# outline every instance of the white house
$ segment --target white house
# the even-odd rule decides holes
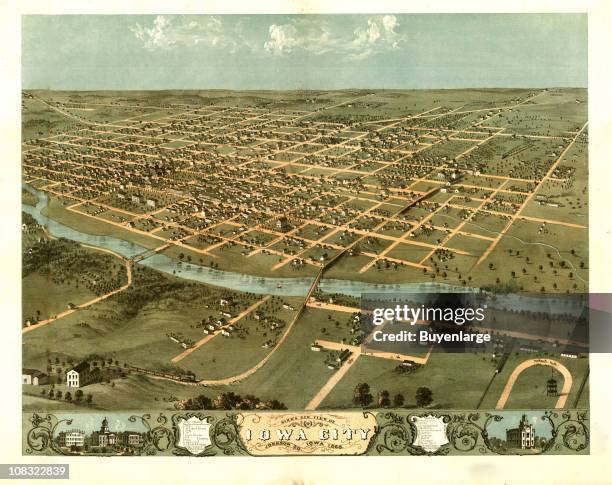
[[[40,371],[33,369],[28,369],[24,368],[22,371],[22,384],[33,385],[38,386],[36,385],[46,384],[48,381],[48,376]]]
[[[81,387],[87,384],[89,380],[90,372],[90,367],[88,362],[82,362],[72,369],[66,373],[66,385],[69,387]]]

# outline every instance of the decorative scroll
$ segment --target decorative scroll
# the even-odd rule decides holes
[[[126,455],[224,456],[241,455],[264,456],[288,454],[297,455],[423,455],[430,456],[449,455],[588,454],[590,439],[588,410],[484,411],[394,410],[390,411],[306,412],[222,412],[216,411],[163,413],[135,415],[108,413],[112,423],[121,430],[110,429],[105,417],[104,431],[91,430],[91,414],[102,420],[99,413],[52,414],[48,413],[24,413],[24,454],[117,456]],[[115,437],[101,445],[100,433]]]

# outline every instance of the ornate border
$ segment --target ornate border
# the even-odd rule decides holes
[[[491,424],[501,422],[509,412],[515,417],[517,411],[466,411],[409,410],[403,411],[352,411],[332,414],[354,415],[358,413],[365,417],[375,417],[376,423],[364,455],[397,455],[436,456],[468,454],[474,455],[567,454],[588,454],[590,442],[589,417],[587,410],[553,410],[523,411],[533,417],[537,417],[551,426],[550,437],[541,448],[524,451],[500,447],[492,440],[488,429]],[[79,413],[63,418],[51,413],[24,413],[23,453],[28,455],[107,456],[120,454],[145,456],[162,455],[199,457],[216,456],[252,456],[240,435],[242,419],[242,414],[238,412],[176,412],[168,416],[163,411],[156,414],[129,415],[125,424],[138,423],[145,429],[139,445],[130,445],[126,453],[91,451],[72,451],[60,446],[57,441],[59,425],[69,426],[92,413]],[[179,445],[180,437],[179,423],[194,417],[210,424],[210,443],[200,454],[194,454]],[[441,444],[434,450],[427,450],[417,444],[419,429],[416,418],[438,419],[441,427]],[[323,416],[331,413],[315,412]]]

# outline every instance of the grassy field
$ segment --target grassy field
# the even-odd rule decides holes
[[[432,408],[471,409],[476,407],[484,389],[494,373],[493,363],[483,359],[481,355],[432,353],[427,364],[411,374],[399,374],[393,371],[401,363],[374,357],[361,356],[346,375],[321,404],[320,409],[343,408],[355,407],[352,401],[354,388],[361,383],[368,383],[375,399],[378,392],[387,390],[392,397],[397,394],[403,394],[406,407],[416,407],[415,395],[418,387],[429,387],[433,393]]]
[[[91,300],[96,297],[95,293],[83,286],[79,287],[68,284],[58,284],[54,283],[49,275],[44,275],[37,272],[30,274],[23,278],[22,283],[22,315],[26,317],[39,314],[42,321],[67,309],[69,302],[78,305]]]
[[[46,326],[24,334],[23,364],[36,368],[43,368],[49,355],[59,354],[72,357],[77,361],[91,354],[101,354],[136,366],[154,369],[172,367],[170,360],[184,350],[181,345],[171,340],[167,334],[172,333],[187,340],[196,341],[203,336],[202,329],[198,326],[202,320],[209,317],[219,318],[219,298],[233,295],[237,305],[233,311],[239,312],[261,297],[238,293],[194,283],[190,283],[143,268],[138,268],[135,273],[135,283],[129,289],[91,307],[74,313]]]
[[[180,361],[179,365],[184,369],[193,371],[198,379],[219,379],[239,374],[254,366],[270,352],[272,348],[263,348],[262,344],[269,340],[276,341],[295,315],[296,311],[282,308],[271,310],[277,306],[263,304],[256,309],[263,315],[261,320],[257,320],[250,314],[237,321],[234,326],[245,330],[245,334],[234,333],[228,338],[217,333],[213,339]],[[269,325],[262,322],[268,315],[285,322],[285,326],[276,330],[272,330]],[[283,298],[282,300],[296,309],[304,299],[301,298]]]
[[[28,191],[24,189],[22,189],[21,193],[21,197],[22,203],[33,206],[37,205],[38,199],[35,195]]]
[[[22,318],[36,321],[45,320],[68,309],[70,305],[80,305],[118,288],[127,282],[127,272],[122,261],[112,255],[81,246],[74,242],[63,239],[50,239],[45,232],[38,228],[25,233],[22,240],[24,251],[22,270]],[[23,218],[29,228],[32,224],[31,216]]]
[[[506,408],[530,408],[553,407],[558,398],[545,396],[546,382],[551,376],[551,366],[535,366],[527,369],[518,378],[506,404]],[[513,370],[523,361],[538,357],[537,354],[530,355],[522,354],[510,356],[501,372],[496,376],[483,401],[481,407],[485,409],[494,408]],[[553,358],[568,368],[573,378],[573,383],[566,404],[568,408],[573,407],[581,383],[588,366],[588,359],[573,359],[554,356]],[[581,406],[588,406],[588,390],[580,396]],[[563,377],[556,372],[559,392],[563,385]]]
[[[93,396],[91,405],[66,402],[66,399],[54,400],[38,396],[43,389],[48,390],[48,386],[24,386],[23,405],[23,411],[45,411],[58,410],[72,411],[103,410],[167,410],[174,409],[174,404],[178,398],[189,398],[203,393],[213,397],[217,394],[208,392],[200,386],[187,386],[171,382],[133,374],[120,379],[114,380],[112,384],[105,383],[92,384],[81,388],[85,395],[89,394]],[[56,390],[75,392],[74,390],[62,385],[55,385]]]
[[[55,197],[49,197],[49,203],[47,207],[42,210],[43,214],[60,223],[79,231],[93,235],[112,236],[151,249],[163,245],[164,241],[135,233],[131,231],[91,218],[80,215],[66,209],[61,200]]]

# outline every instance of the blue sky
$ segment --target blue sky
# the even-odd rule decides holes
[[[587,86],[587,18],[585,14],[413,14],[339,15],[117,15],[23,16],[22,21],[22,85],[24,89],[88,90],[205,89],[340,89],[347,88],[412,89],[478,87],[518,87]]]

